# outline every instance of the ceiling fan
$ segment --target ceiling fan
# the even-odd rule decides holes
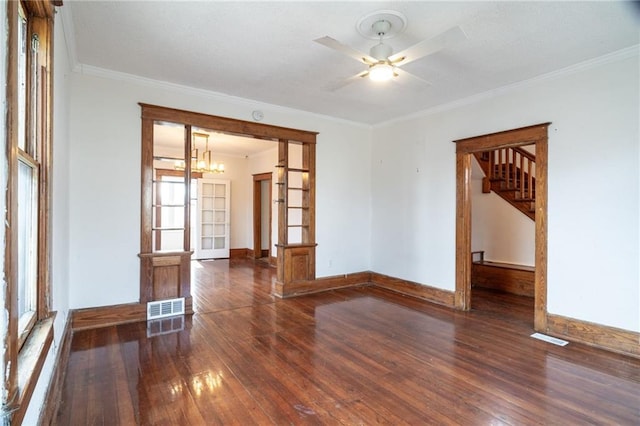
[[[466,39],[466,35],[460,27],[456,26],[436,36],[418,43],[400,52],[394,54],[392,47],[384,42],[385,39],[390,38],[402,31],[406,25],[406,18],[401,13],[394,11],[378,11],[361,18],[357,26],[358,31],[366,37],[379,39],[379,43],[370,48],[369,54],[363,53],[328,36],[323,37],[313,40],[316,42],[351,57],[367,66],[365,70],[330,88],[334,90],[367,76],[371,81],[387,81],[396,77],[416,79],[423,83],[430,84],[430,83],[400,68],[405,65],[458,43]]]

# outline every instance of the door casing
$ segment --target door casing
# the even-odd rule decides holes
[[[471,171],[473,153],[502,148],[535,144],[536,165],[535,238],[534,320],[534,328],[538,331],[546,331],[547,321],[547,185],[548,163],[548,126],[552,123],[542,123],[536,125],[462,139],[454,141],[456,145],[456,285],[454,302],[456,309],[469,310],[471,306]]]

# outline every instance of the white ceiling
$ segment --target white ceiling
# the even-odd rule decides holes
[[[352,2],[287,2],[93,1],[67,1],[64,7],[71,9],[77,63],[183,85],[368,124],[379,123],[517,83],[622,49],[638,45],[640,13],[631,2]],[[453,47],[408,64],[406,70],[430,82],[432,86],[396,81],[379,84],[363,79],[333,92],[327,88],[363,70],[363,64],[312,41],[327,35],[366,53],[375,42],[360,35],[355,27],[360,17],[381,9],[401,11],[408,19],[406,31],[388,41],[396,52],[459,25],[468,38]]]

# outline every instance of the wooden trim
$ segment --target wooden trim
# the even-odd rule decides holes
[[[253,181],[271,180],[272,178],[272,172],[264,172],[266,173],[253,174]]]
[[[176,122],[238,135],[263,139],[270,139],[275,140],[284,139],[306,143],[315,144],[318,132],[314,132],[270,125],[199,113],[153,105],[142,103],[138,103],[142,108],[142,118],[161,121]]]
[[[151,195],[153,124],[156,120],[183,124],[187,131],[187,138],[190,144],[190,131],[192,126],[201,127],[221,132],[274,141],[278,140],[279,146],[278,167],[288,168],[289,157],[281,154],[287,150],[289,143],[302,144],[303,166],[307,167],[308,177],[305,182],[307,209],[303,215],[303,225],[307,228],[303,233],[303,242],[315,248],[315,148],[317,132],[313,132],[276,126],[181,110],[142,103],[139,103],[141,110],[142,131],[141,200],[141,253],[151,252],[151,221],[150,217]],[[303,270],[308,273],[299,280],[315,278],[315,249],[309,249],[306,258],[306,265],[301,265],[300,256],[295,259],[296,264],[295,268],[284,259],[285,250],[278,249],[277,275],[280,282],[286,270],[299,272]],[[286,234],[288,230],[286,217],[287,213],[286,184],[280,185],[279,196],[284,195],[284,202],[278,210],[278,219],[280,227],[279,244],[287,244]],[[152,276],[150,268],[142,258],[140,281],[140,302],[147,302],[149,294],[148,283]],[[187,181],[190,177],[189,152],[185,152]],[[182,296],[190,296],[188,285],[182,285]],[[185,248],[189,247],[188,235],[185,234]],[[280,179],[283,169],[280,168],[278,172]],[[188,215],[184,219],[188,225]],[[268,250],[272,250],[271,243]]]
[[[230,249],[230,254],[229,258],[232,259],[244,259],[248,257],[249,257],[248,250],[250,249],[244,248],[236,248],[234,249]]]
[[[382,288],[406,295],[419,298],[426,301],[450,307],[454,307],[454,299],[455,293],[451,291],[445,290],[414,282],[377,273],[371,272],[371,283],[376,286]]]
[[[370,272],[360,272],[356,273],[335,276],[318,278],[314,280],[298,281],[292,282],[285,285],[281,282],[276,282],[274,294],[278,297],[282,298],[286,298],[316,293],[343,288],[358,286],[369,285],[371,274]]]
[[[52,424],[54,418],[56,417],[61,398],[63,384],[69,360],[70,351],[73,335],[73,331],[71,325],[71,315],[68,314],[60,346],[56,355],[56,359],[54,363],[54,368],[50,379],[45,401],[39,419],[38,424],[43,425],[48,425]]]
[[[143,119],[141,123],[141,202],[140,249],[141,253],[149,253],[153,251],[152,242],[152,234],[151,230],[153,226],[152,219],[153,191],[153,132],[154,122],[150,119]],[[146,292],[146,288],[141,288],[141,295]],[[143,275],[140,280],[144,280]]]
[[[547,308],[546,298],[547,294],[547,176],[548,152],[548,127],[551,123],[542,123],[531,126],[463,139],[454,141],[456,145],[456,281],[455,304],[457,309],[470,309],[471,299],[470,273],[471,253],[471,223],[470,172],[471,154],[505,147],[512,147],[536,144],[536,209],[535,266],[534,327],[538,332],[546,330]]]
[[[70,311],[71,321],[71,327],[73,331],[105,327],[115,325],[135,322],[146,321],[147,309],[146,303],[131,303],[127,304],[122,304],[91,308],[78,309]],[[185,299],[185,314],[193,314],[192,296]]]
[[[472,287],[479,287],[492,289],[523,296],[533,297],[535,292],[534,290],[535,272],[533,267],[495,263],[487,261],[483,262],[473,262],[471,266],[471,273]]]
[[[71,323],[73,331],[103,327],[134,322],[145,321],[147,312],[146,303],[132,303],[128,304],[124,304],[90,308],[71,310]]]
[[[548,122],[525,127],[477,136],[452,141],[456,144],[456,153],[469,153],[478,152],[500,148],[512,147],[530,145],[547,139],[547,128],[552,123]]]
[[[5,210],[4,224],[5,228],[4,284],[3,287],[5,304],[4,309],[7,314],[6,323],[7,331],[3,330],[2,345],[4,349],[3,363],[4,397],[1,402],[5,409],[14,409],[18,402],[18,379],[16,366],[18,357],[18,317],[17,294],[17,211],[15,198],[17,193],[17,183],[18,111],[18,30],[17,25],[19,13],[17,1],[11,1],[4,4],[7,9],[7,20],[8,26],[7,43],[8,47],[6,69],[6,137],[5,150],[7,169],[6,173]]]
[[[11,416],[11,424],[20,425],[28,408],[31,398],[53,340],[53,327],[55,312],[50,317],[38,322],[34,327],[27,341],[19,353],[17,362],[19,393],[19,398],[16,409]]]
[[[546,320],[547,325],[545,331],[547,334],[614,352],[634,357],[640,359],[640,333],[580,320],[553,314],[548,314]]]
[[[536,181],[535,222],[535,261],[534,298],[534,328],[539,331],[546,329],[547,315],[547,248],[548,244],[547,221],[548,179],[548,140],[545,138],[536,143]]]
[[[456,197],[456,272],[455,295],[454,304],[457,309],[464,310],[469,310],[471,306],[471,240],[472,236],[471,221],[471,154],[465,153],[456,153],[456,184],[457,188]]]
[[[268,198],[270,201],[273,197],[272,192],[272,172],[253,174],[253,258],[256,259],[262,257],[262,185],[261,187],[263,181],[269,181]],[[270,204],[268,216],[269,230],[268,252],[267,256],[271,256],[272,238],[272,217],[271,206]]]

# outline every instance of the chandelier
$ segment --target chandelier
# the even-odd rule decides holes
[[[209,134],[204,133],[194,132],[192,134],[191,168],[191,172],[212,173],[224,173],[225,169],[224,163],[212,161],[212,151],[208,148]],[[205,139],[205,149],[200,158],[199,151],[197,147],[197,139]],[[185,162],[181,160],[175,164],[175,170],[185,170]]]

